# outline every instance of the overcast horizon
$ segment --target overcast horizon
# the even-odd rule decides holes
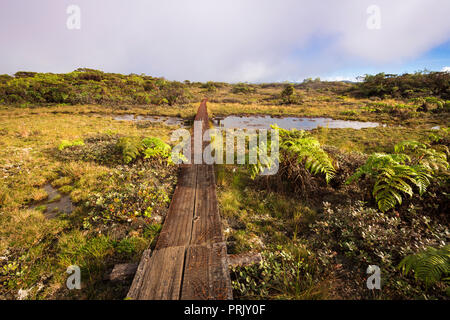
[[[431,71],[450,71],[450,1],[442,0],[355,1],[351,0],[335,1],[325,0],[320,2],[287,0],[276,1],[260,0],[196,1],[167,0],[163,2],[136,0],[132,1],[108,0],[45,0],[39,1],[3,0],[0,6],[0,35],[3,41],[0,53],[0,74],[13,74],[18,71],[66,73],[82,67],[97,69],[107,72],[144,74],[175,80],[243,82],[276,82],[285,81],[300,82],[304,79],[319,77],[324,80],[345,80],[354,81],[357,76],[382,72],[399,74],[427,69]],[[79,18],[76,11],[67,9],[72,5],[79,9]]]

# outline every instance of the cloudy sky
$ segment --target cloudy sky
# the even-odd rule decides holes
[[[384,71],[390,73],[414,72],[420,70],[450,70],[450,0],[444,0],[194,0],[0,0],[0,73],[12,74],[20,70],[47,72],[69,72],[80,67],[94,68],[109,72],[146,74],[165,77],[172,80],[219,81],[235,82],[240,81],[258,82],[267,81],[300,81],[309,77],[327,79],[353,79],[359,75]],[[66,12],[70,5],[76,5],[80,11],[79,19],[75,11]],[[69,29],[76,26],[79,20],[80,29]]]

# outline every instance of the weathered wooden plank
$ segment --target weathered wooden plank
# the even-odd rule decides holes
[[[139,264],[135,275],[131,286],[127,295],[127,298],[133,299],[137,299],[142,286],[143,282],[145,278],[145,274],[149,267],[148,263],[150,259],[151,251],[152,250],[148,249],[143,252],[143,253]]]
[[[218,209],[217,199],[215,192],[214,169],[212,165],[202,165],[199,169],[197,180],[197,185],[194,220],[193,224],[191,244],[196,245],[207,243],[223,242],[223,238],[221,230],[222,226]]]
[[[137,291],[128,294],[129,298],[141,300],[175,300],[179,299],[181,284],[183,273],[183,267],[185,251],[185,246],[179,246],[177,247],[169,247],[155,251],[145,266],[146,270],[140,286]]]
[[[187,249],[181,296],[181,300],[227,300],[232,299],[231,281],[228,269],[228,263],[225,242],[210,244],[191,246]]]
[[[192,221],[195,201],[197,168],[191,165],[181,169],[179,180],[173,197],[162,229],[156,245],[156,250],[172,246],[188,246],[191,237]]]

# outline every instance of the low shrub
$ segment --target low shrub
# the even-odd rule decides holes
[[[263,258],[260,263],[252,266],[240,267],[233,267],[231,270],[233,279],[232,284],[236,296],[245,298],[260,299],[276,298],[281,299],[313,299],[324,298],[325,290],[321,289],[319,285],[315,267],[310,252],[306,251],[301,256],[296,256],[288,251],[279,248],[274,250],[267,250],[262,253]]]
[[[239,83],[235,85],[234,84],[231,90],[232,93],[237,94],[247,94],[256,93],[256,88],[247,84],[243,83]]]
[[[302,101],[301,97],[296,94],[294,86],[291,84],[287,84],[283,90],[280,95],[282,105],[283,104],[298,104],[302,102]]]
[[[333,207],[328,203],[324,203],[324,211],[310,227],[310,240],[311,248],[317,255],[318,259],[325,268],[338,264],[343,264],[355,273],[364,274],[366,269],[370,265],[378,265],[382,271],[382,291],[392,298],[412,298],[423,297],[423,291],[419,284],[406,277],[402,277],[397,267],[403,257],[424,249],[429,246],[438,246],[449,242],[449,234],[446,226],[433,222],[414,207],[410,206],[404,216],[400,217],[387,215],[375,209],[365,207],[362,202],[357,202],[353,205]],[[444,293],[438,288],[430,288],[429,295],[441,295]]]

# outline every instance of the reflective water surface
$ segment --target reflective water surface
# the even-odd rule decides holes
[[[276,124],[281,128],[286,129],[311,130],[321,126],[322,127],[337,128],[349,128],[358,129],[374,127],[377,127],[381,124],[373,122],[366,122],[343,120],[336,120],[329,118],[313,118],[291,117],[284,117],[282,118],[270,116],[229,116],[222,118],[213,118],[213,124],[218,127],[225,128],[261,129],[270,129],[271,125]]]

